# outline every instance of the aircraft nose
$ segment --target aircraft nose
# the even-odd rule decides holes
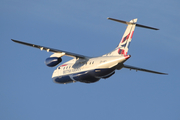
[[[55,69],[52,75],[52,79],[53,78],[58,76],[58,71],[56,70]]]

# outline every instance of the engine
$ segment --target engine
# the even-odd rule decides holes
[[[57,65],[62,61],[61,57],[50,57],[45,60],[45,64],[49,67],[53,67]]]

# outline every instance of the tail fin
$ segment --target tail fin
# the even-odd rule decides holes
[[[121,40],[117,48],[112,52],[111,51],[111,55],[116,55],[120,54],[127,55],[130,43],[132,39],[134,31],[136,26],[139,27],[141,27],[155,30],[159,30],[159,29],[143,25],[137,24],[136,21],[137,23],[137,18],[130,21],[130,22],[119,20],[112,18],[107,18],[107,19],[122,23],[127,24],[127,27]],[[106,55],[108,55],[107,53]]]
[[[127,22],[128,25],[120,42],[118,46],[120,48],[118,52],[118,53],[122,54],[127,55],[127,54],[131,40],[132,40],[133,34],[136,26],[135,22],[136,24],[137,20],[138,19],[135,19],[131,20],[128,24]]]

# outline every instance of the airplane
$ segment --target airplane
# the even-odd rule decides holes
[[[62,57],[64,56],[68,56],[74,58],[62,64],[57,67],[54,71],[52,75],[52,78],[55,83],[65,84],[70,83],[78,82],[87,83],[93,83],[98,81],[101,79],[105,79],[110,77],[114,74],[116,70],[119,70],[123,68],[132,69],[138,71],[142,71],[147,72],[164,75],[167,75],[167,73],[164,73],[150,70],[132,66],[124,64],[124,62],[128,60],[131,56],[132,55],[128,55],[129,46],[133,36],[134,31],[136,26],[139,27],[155,30],[159,30],[159,29],[139,24],[135,23],[137,22],[137,18],[133,19],[129,22],[112,18],[107,18],[107,19],[126,24],[128,26],[127,27],[121,40],[117,47],[112,51],[108,53],[98,57],[90,57],[78,54],[65,51],[51,48],[38,45],[24,42],[12,39],[11,40],[17,43],[29,46],[40,49],[41,50],[45,50],[48,52],[52,52],[53,54],[45,60],[45,64],[49,67],[54,67],[58,65],[58,64],[62,62]]]

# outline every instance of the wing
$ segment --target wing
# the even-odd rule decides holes
[[[145,69],[132,66],[126,65],[125,65],[122,67],[127,68],[131,70],[132,69],[138,71],[136,70],[147,72],[153,73],[157,74],[168,75],[167,73],[163,73],[155,71]]]
[[[29,46],[36,48],[39,48],[41,50],[46,50],[47,52],[60,53],[65,53],[65,55],[71,57],[84,59],[88,58],[90,58],[86,56],[73,53],[61,50],[54,49],[47,47],[42,46],[33,44],[20,41],[12,39],[11,38],[12,41],[17,43]]]

